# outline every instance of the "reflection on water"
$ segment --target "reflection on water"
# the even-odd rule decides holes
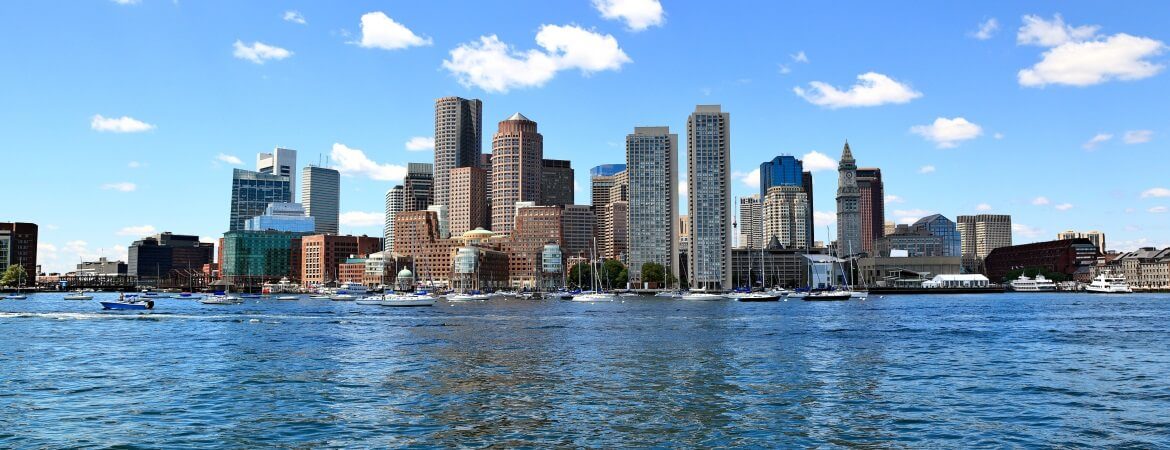
[[[1170,311],[1166,296],[1141,295],[1110,297],[1041,294],[878,298],[863,302],[750,304],[639,299],[597,304],[503,301],[400,310],[324,301],[253,301],[241,306],[211,306],[183,300],[162,300],[151,313],[102,313],[93,302],[68,302],[50,294],[0,304],[0,428],[0,447],[213,446],[298,446],[319,447],[455,445],[629,447],[783,446],[958,447],[981,446],[1166,446],[1170,428],[1170,331],[1165,327]]]

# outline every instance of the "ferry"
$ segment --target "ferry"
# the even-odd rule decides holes
[[[1124,275],[1111,273],[1101,273],[1089,284],[1085,287],[1085,291],[1091,293],[1133,293],[1132,289],[1127,283]]]
[[[1022,274],[1018,279],[1011,281],[1010,285],[1013,291],[1022,292],[1052,292],[1058,290],[1055,282],[1046,278],[1042,274],[1038,274],[1034,279]]]

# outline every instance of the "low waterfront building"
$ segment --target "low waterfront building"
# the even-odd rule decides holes
[[[560,246],[564,245],[563,222],[563,208],[551,206],[530,206],[517,209],[512,232],[503,247],[509,258],[509,277],[514,288],[535,288],[539,286],[542,275],[542,253],[545,245],[550,243]]]
[[[962,273],[962,258],[958,256],[917,256],[899,257],[876,256],[856,259],[858,274],[856,284],[880,287],[922,287],[922,282],[938,275],[958,275]]]
[[[76,265],[76,275],[112,276],[128,275],[128,265],[123,261],[111,261],[105,257],[101,257],[96,261],[84,261]]]
[[[451,288],[459,292],[464,292],[472,290],[489,291],[507,288],[509,284],[508,273],[508,257],[504,252],[475,245],[466,245],[455,249],[455,254],[452,259],[452,276],[450,282]],[[465,234],[465,239],[470,244],[475,240],[474,235],[469,240]]]
[[[944,246],[942,238],[935,235],[926,228],[913,227],[903,224],[898,224],[893,233],[874,239],[874,255],[880,257],[888,257],[897,250],[905,251],[909,257],[927,257],[944,256]]]
[[[298,280],[300,269],[295,263],[300,259],[301,239],[306,233],[265,230],[267,231],[232,231],[225,233],[222,243],[223,251],[223,264],[220,272],[222,279],[241,289],[249,289],[261,286],[265,283],[277,282],[284,277],[294,282]]]
[[[1170,288],[1170,248],[1160,249],[1152,247],[1143,247],[1136,250],[1119,254],[1108,266],[1112,272],[1124,275],[1128,284],[1133,288],[1138,290],[1153,289],[1165,289]]]
[[[137,277],[140,282],[151,282],[174,275],[185,276],[200,272],[204,264],[213,262],[214,244],[200,242],[199,237],[191,235],[180,235],[164,232],[133,242],[128,250],[128,274]]]
[[[565,272],[564,257],[560,246],[554,243],[544,245],[541,254],[541,276],[539,288],[545,291],[552,291],[564,287],[564,280]]]
[[[929,281],[922,283],[922,288],[933,289],[955,289],[986,288],[990,287],[990,280],[986,277],[980,274],[947,274],[943,275],[937,275]]]
[[[26,283],[31,285],[38,273],[37,266],[37,257],[39,228],[37,224],[18,222],[2,222],[0,226],[0,273],[8,269],[9,265],[22,265],[27,276]]]
[[[1080,238],[1032,243],[998,248],[991,251],[984,262],[987,277],[996,282],[1003,281],[1005,276],[1014,270],[1037,268],[1072,276],[1083,266],[1093,266],[1100,254],[1096,246],[1089,239]]]
[[[302,205],[298,203],[272,203],[267,206],[264,214],[249,219],[245,224],[245,231],[277,231],[312,234],[315,230],[315,217],[308,216]]]
[[[795,288],[808,285],[808,259],[804,257],[806,250],[782,248],[773,239],[773,244],[765,249],[756,249],[738,248],[732,250],[732,261],[731,268],[734,287],[770,288],[775,287]]]
[[[366,262],[365,258],[356,257],[349,257],[344,262],[339,264],[337,270],[339,283],[353,283],[364,284]]]
[[[338,270],[340,264],[344,262],[352,255],[367,255],[381,250],[383,246],[382,239],[377,237],[359,236],[342,236],[321,234],[317,235],[303,236],[301,244],[301,283],[306,287],[327,285],[336,283],[340,281]]]
[[[393,255],[407,257],[411,261],[414,274],[426,285],[448,285],[451,277],[451,259],[454,249],[461,245],[457,239],[441,239],[437,213],[433,211],[407,211],[398,214],[395,220]]]

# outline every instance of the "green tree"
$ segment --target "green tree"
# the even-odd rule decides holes
[[[591,266],[587,263],[583,262],[575,265],[570,269],[567,282],[570,287],[585,289],[591,289],[593,284],[592,280],[593,279]]]
[[[666,280],[665,269],[663,265],[652,262],[647,262],[642,265],[641,271],[643,282],[662,283]]]
[[[606,285],[605,287],[613,289],[620,288],[624,288],[626,281],[623,275],[626,269],[625,265],[619,261],[614,259],[607,259],[602,265],[602,269],[601,274]]]
[[[0,285],[5,286],[13,286],[21,284],[27,276],[27,274],[22,265],[10,265],[0,278]]]

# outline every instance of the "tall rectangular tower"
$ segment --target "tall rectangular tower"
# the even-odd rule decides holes
[[[541,196],[539,204],[543,205],[558,206],[571,205],[575,203],[574,180],[574,171],[569,160],[542,159]]]
[[[739,198],[739,219],[738,223],[739,231],[739,248],[756,249],[763,248],[766,243],[764,239],[761,204],[761,199],[759,195],[753,193],[753,195]]]
[[[267,174],[271,174],[284,176],[289,178],[291,193],[290,202],[295,201],[295,190],[297,189],[296,176],[296,164],[297,154],[296,150],[277,147],[270,153],[259,153],[257,156],[257,172]]]
[[[628,230],[628,264],[629,281],[637,283],[643,282],[641,268],[644,263],[651,262],[664,266],[669,274],[677,279],[679,274],[678,259],[678,170],[677,166],[678,134],[671,134],[668,127],[636,127],[633,134],[626,136],[627,157],[626,172],[629,181]]]
[[[688,161],[688,213],[690,217],[692,238],[688,254],[690,283],[700,289],[722,290],[732,287],[730,266],[732,225],[730,199],[730,134],[729,113],[721,111],[720,105],[698,105],[688,119],[687,157]]]
[[[537,124],[518,112],[499,124],[498,132],[493,136],[492,167],[492,228],[496,233],[510,233],[514,227],[516,202],[539,202],[541,198],[541,190],[543,150],[543,138],[537,129]]]
[[[319,234],[339,234],[340,175],[338,170],[310,165],[303,168],[302,203],[308,215],[314,218],[315,224],[315,232]]]
[[[263,214],[270,203],[287,203],[291,201],[290,177],[274,174],[268,174],[240,169],[234,169],[232,180],[229,231],[244,231],[247,220]]]
[[[864,251],[872,255],[874,250],[873,243],[884,235],[884,187],[880,168],[857,168],[857,183],[859,191],[859,213],[861,228],[861,249],[853,252]]]
[[[485,177],[486,173],[483,169],[476,167],[463,167],[454,169],[450,173],[450,182],[451,186],[449,210],[450,218],[450,236],[459,237],[464,233],[479,228],[489,228],[488,218],[489,210],[487,202]]]
[[[434,196],[435,182],[433,178],[433,165],[428,163],[408,163],[407,173],[403,180],[404,194],[404,211],[410,211],[425,210],[435,203]],[[448,171],[448,181],[450,176]]]
[[[843,149],[838,169],[839,173],[837,196],[837,254],[843,256],[862,252],[861,240],[860,193],[856,180],[857,170],[856,162],[847,141]]]
[[[398,214],[404,211],[405,195],[405,188],[401,185],[396,185],[385,193],[384,232],[384,251],[392,252],[394,243],[394,226],[395,220]]]
[[[434,187],[433,204],[447,205],[449,200],[449,174],[451,169],[459,167],[479,166],[482,146],[482,101],[475,99],[465,99],[458,97],[445,97],[435,100],[435,138],[433,175]]]

